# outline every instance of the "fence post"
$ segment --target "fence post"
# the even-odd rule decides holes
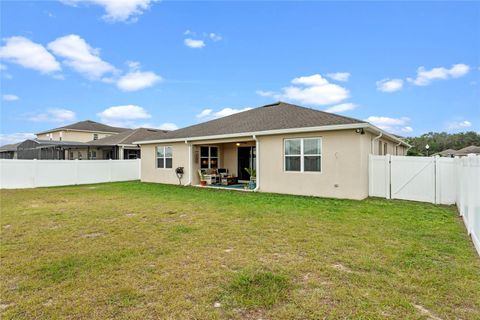
[[[386,171],[385,178],[386,179],[385,183],[386,199],[391,199],[391,155],[389,154],[388,153],[385,157],[385,167]]]
[[[438,155],[433,157],[433,169],[434,173],[433,190],[434,199],[433,203],[436,204],[442,203],[440,198],[441,196],[440,189],[440,173],[439,175],[440,169],[438,163],[439,156]]]

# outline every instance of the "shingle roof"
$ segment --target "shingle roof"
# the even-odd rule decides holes
[[[455,152],[454,155],[461,155],[476,154],[480,154],[480,146],[476,146],[472,145],[461,149]]]
[[[10,144],[4,145],[0,147],[0,152],[11,151],[16,151],[18,146],[21,142],[18,143],[12,144]]]
[[[80,130],[84,131],[105,132],[113,132],[118,133],[123,132],[130,129],[126,128],[114,127],[93,121],[89,120],[85,120],[69,125],[48,130],[36,134],[45,133],[62,130]]]
[[[454,154],[458,151],[457,150],[451,149],[447,149],[445,150],[444,150],[435,154],[436,155],[446,156]]]
[[[240,133],[254,132],[270,130],[287,129],[309,127],[350,124],[365,123],[364,121],[295,105],[281,102],[267,105],[217,119],[173,131],[164,134],[152,135],[148,140],[170,139],[209,136]]]
[[[144,128],[136,128],[138,129],[133,129],[126,131],[113,135],[100,139],[87,142],[87,144],[95,146],[113,146],[121,144],[133,144],[134,141],[138,141],[147,139],[153,135],[159,136],[158,135],[166,134],[168,131],[156,129]]]

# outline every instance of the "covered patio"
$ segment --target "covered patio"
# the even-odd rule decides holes
[[[249,139],[243,139],[215,141],[206,141],[192,142],[189,146],[189,151],[191,156],[190,167],[192,185],[199,186],[205,186],[215,188],[223,188],[231,190],[252,191],[255,187],[257,160],[257,141]]]

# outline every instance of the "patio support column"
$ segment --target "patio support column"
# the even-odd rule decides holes
[[[193,149],[192,144],[185,140],[185,144],[189,145],[188,146],[188,180],[185,184],[186,186],[192,184],[192,167],[193,159],[192,161],[193,155]]]
[[[255,160],[256,168],[256,186],[254,190],[254,192],[258,192],[260,188],[260,146],[259,141],[256,135],[254,135],[253,138],[255,140],[256,154]]]

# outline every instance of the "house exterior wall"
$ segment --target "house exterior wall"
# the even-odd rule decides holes
[[[376,136],[367,132],[360,134],[352,130],[337,130],[328,131],[262,136],[258,136],[259,146],[257,153],[259,159],[258,178],[260,191],[265,192],[340,198],[361,199],[368,197],[368,158],[372,148],[372,141]],[[175,168],[183,166],[185,172],[182,184],[188,183],[189,177],[189,145],[184,142],[173,143],[141,145],[141,180],[145,182],[154,182],[172,184],[178,184],[178,180],[175,174]],[[308,138],[317,137],[322,138],[322,172],[285,172],[284,167],[284,140],[292,138]],[[217,140],[199,141],[192,145],[191,164],[192,168],[191,185],[199,184],[198,170],[200,166],[199,155],[201,145],[219,146],[219,167],[228,168],[231,175],[238,175],[237,148],[236,144],[239,140],[230,139],[226,140]],[[171,169],[156,169],[156,149],[157,145],[171,146],[173,150],[173,165]],[[387,144],[389,153],[393,152],[397,143],[384,139]],[[244,138],[241,146],[255,145],[251,138]],[[373,142],[374,153],[378,152],[378,139]]]
[[[279,193],[327,197],[360,199],[368,197],[368,156],[370,149],[368,136],[355,133],[353,129],[342,131],[319,132],[259,137],[260,146],[258,151],[260,166],[258,171],[260,191]],[[285,172],[284,167],[284,140],[292,138],[307,138],[309,137],[318,137],[322,139],[322,159],[321,172]]]
[[[387,143],[387,150],[386,154],[404,156],[402,155],[406,155],[407,151],[406,147],[402,145],[398,146],[398,143],[389,139],[385,137],[382,137],[379,139],[374,140],[376,136],[376,135],[369,133],[367,133],[367,134],[373,142],[373,154],[376,155],[383,155],[383,146],[381,151],[379,141],[383,144]]]
[[[39,140],[48,140],[59,141],[61,136],[63,141],[67,141],[84,142],[92,141],[94,138],[94,134],[98,134],[98,139],[100,139],[112,135],[111,133],[97,132],[90,132],[63,130],[58,130],[60,131],[55,131],[47,133],[40,134],[36,135]]]
[[[189,169],[189,160],[188,151],[189,149],[188,145],[183,142],[176,142],[176,143],[141,145],[141,181],[146,182],[153,182],[169,184],[178,184],[179,182],[175,172],[176,167],[184,167],[184,175],[182,180],[182,184],[188,183]],[[165,169],[161,168],[157,168],[156,159],[156,146],[171,146],[173,150],[172,168]]]

